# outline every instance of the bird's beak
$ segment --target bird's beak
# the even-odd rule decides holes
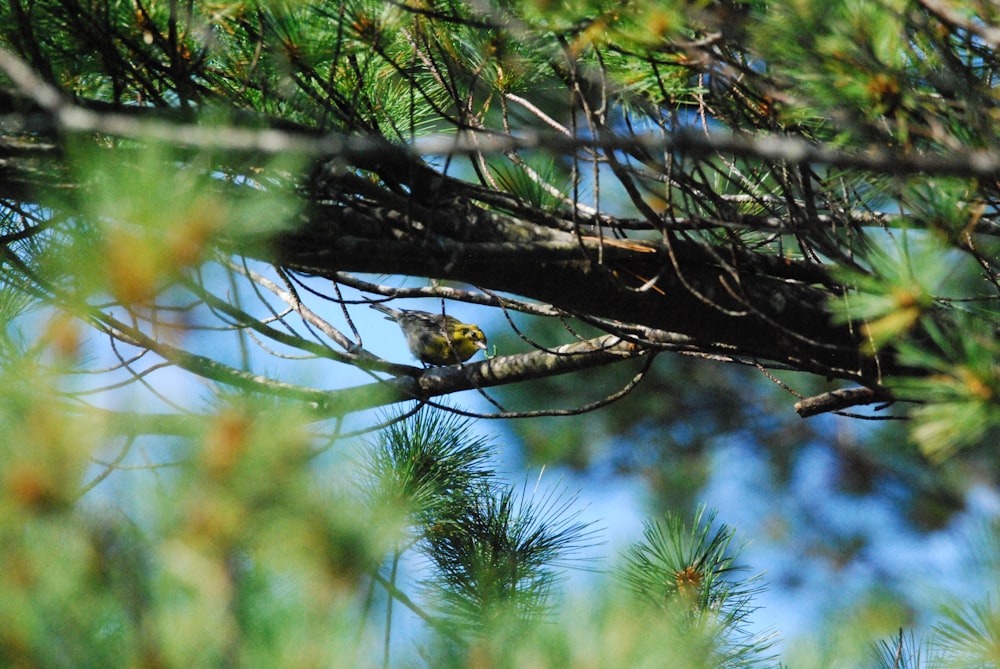
[[[487,343],[481,340],[476,342],[476,347],[485,351],[488,347]]]

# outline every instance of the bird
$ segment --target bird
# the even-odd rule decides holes
[[[436,366],[443,366],[467,361],[479,351],[487,349],[487,337],[478,325],[463,323],[454,317],[441,314],[435,314],[423,311],[394,309],[378,303],[371,303],[370,307],[386,314],[386,319],[393,321],[399,326],[405,336],[409,348],[412,354],[423,363]]]

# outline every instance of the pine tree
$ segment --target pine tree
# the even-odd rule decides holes
[[[1000,428],[997,327],[999,152],[995,133],[1000,12],[994,3],[890,0],[806,3],[783,0],[662,1],[257,0],[10,0],[0,4],[0,388],[0,661],[10,666],[318,666],[396,663],[400,609],[422,621],[428,665],[639,665],[655,657],[671,666],[768,665],[770,640],[746,632],[759,581],[736,578],[731,529],[705,511],[654,519],[617,573],[634,593],[613,590],[567,620],[557,584],[593,535],[557,488],[535,497],[496,476],[491,447],[442,414],[575,420],[626,397],[644,404],[611,420],[637,428],[684,414],[685,379],[708,389],[697,401],[713,427],[727,422],[734,405],[756,410],[732,368],[748,368],[796,398],[794,411],[905,419],[911,443],[845,454],[860,472],[892,475],[935,501],[968,484],[969,470],[994,484]],[[992,600],[949,607],[926,643],[887,633],[873,655],[882,666],[993,666],[998,617]],[[482,323],[491,341],[486,357],[437,368],[414,364],[399,335],[383,353],[374,302]],[[566,430],[570,465],[587,466],[586,443]],[[491,408],[467,409],[440,397],[471,390]],[[347,456],[354,437],[373,434],[357,465]],[[100,508],[103,494],[130,508],[126,519]],[[681,469],[668,487],[694,488],[698,474]],[[378,422],[367,409],[406,407]],[[400,580],[418,562],[419,588]]]

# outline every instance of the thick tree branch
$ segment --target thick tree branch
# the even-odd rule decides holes
[[[719,344],[734,350],[736,354],[766,359],[830,376],[860,380],[870,373],[868,360],[859,355],[856,337],[847,326],[834,326],[826,310],[829,280],[818,266],[749,253],[739,248],[710,248],[692,241],[637,242],[581,237],[474,207],[448,206],[426,210],[416,205],[400,212],[346,203],[315,208],[298,231],[277,240],[277,262],[296,270],[334,279],[339,271],[399,273],[465,282],[542,301],[564,310],[686,335],[708,345]]]

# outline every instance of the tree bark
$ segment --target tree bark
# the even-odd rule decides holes
[[[412,275],[460,282],[545,302],[571,313],[685,335],[691,339],[692,348],[764,360],[832,377],[874,382],[874,366],[860,354],[860,340],[850,326],[832,322],[827,302],[839,289],[818,265],[754,254],[741,247],[712,246],[668,235],[658,242],[613,239],[558,230],[454,200],[433,208],[410,201],[404,209],[354,202],[313,207],[300,228],[275,240],[274,259],[284,266],[302,272],[332,278],[340,271]]]

